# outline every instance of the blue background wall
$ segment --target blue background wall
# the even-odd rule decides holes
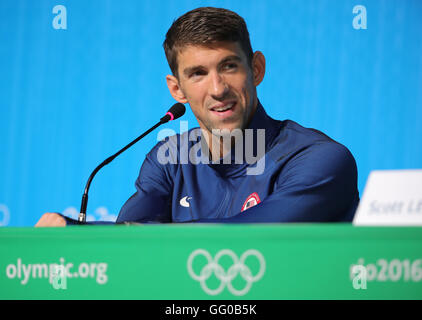
[[[398,0],[232,1],[179,1],[55,0],[21,1],[1,0],[0,8],[0,225],[29,226],[35,224],[43,212],[54,211],[76,214],[87,178],[96,165],[147,129],[174,102],[166,87],[165,76],[169,71],[161,45],[165,34],[174,19],[193,8],[209,5],[232,9],[244,17],[250,30],[253,49],[263,51],[267,60],[267,74],[257,93],[270,116],[280,119],[292,119],[305,126],[320,129],[349,148],[356,158],[359,172],[359,188],[361,193],[371,169],[422,168],[422,1]],[[134,191],[134,183],[145,155],[157,141],[157,131],[116,160],[96,176],[91,188],[88,210],[91,219],[112,219],[125,201]],[[367,8],[367,30],[354,30],[353,25],[353,6],[361,4]],[[51,24],[55,16],[51,10],[57,5],[64,5],[67,10],[67,30],[55,30]],[[189,109],[183,120],[188,120],[190,128],[198,125]],[[179,123],[168,126],[179,133]]]

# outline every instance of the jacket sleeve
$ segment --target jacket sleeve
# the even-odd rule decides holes
[[[255,223],[292,222],[331,222],[352,221],[359,199],[359,195],[357,187],[357,168],[354,158],[347,148],[337,143],[322,143],[313,145],[297,155],[286,164],[277,177],[275,190],[260,203],[232,217],[221,219],[215,219],[196,222]]]

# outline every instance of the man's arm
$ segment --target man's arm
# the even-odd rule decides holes
[[[79,224],[77,220],[67,217],[57,212],[50,212],[43,214],[39,220],[36,224],[35,227],[64,227],[68,225],[77,225]],[[114,224],[114,222],[110,221],[90,221],[92,222],[87,222],[84,224],[92,224],[101,225],[110,224]]]
[[[224,219],[201,220],[196,222],[254,223],[291,222],[329,222],[352,221],[359,199],[357,184],[357,170],[355,160],[347,148],[337,143],[325,143],[317,145],[313,145],[286,164],[280,173],[277,180],[277,186],[273,193],[257,205],[232,217]]]

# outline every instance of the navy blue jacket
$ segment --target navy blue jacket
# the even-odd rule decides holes
[[[192,129],[181,135],[176,135],[158,143],[147,155],[135,184],[136,192],[122,207],[116,222],[160,223],[207,222],[241,223],[298,222],[343,222],[352,220],[359,201],[359,195],[357,187],[357,168],[354,158],[347,148],[317,130],[305,128],[290,120],[278,121],[269,117],[260,103],[248,128],[255,129],[265,129],[265,156],[261,160],[266,167],[261,174],[247,174],[258,164],[238,163],[229,164],[201,163],[194,164],[185,160],[201,138],[198,134],[199,128]],[[193,159],[204,159],[200,149],[193,152]],[[162,165],[163,154],[170,162]],[[234,161],[234,152],[230,156]],[[252,148],[257,149],[256,142]]]

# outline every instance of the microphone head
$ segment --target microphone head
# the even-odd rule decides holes
[[[170,113],[173,115],[173,119],[171,120],[174,120],[184,115],[186,109],[184,105],[185,104],[180,103],[176,103],[169,109],[168,113]]]
[[[184,115],[186,109],[183,103],[176,103],[169,109],[165,116],[160,119],[162,123],[168,122],[169,121],[174,120]]]

